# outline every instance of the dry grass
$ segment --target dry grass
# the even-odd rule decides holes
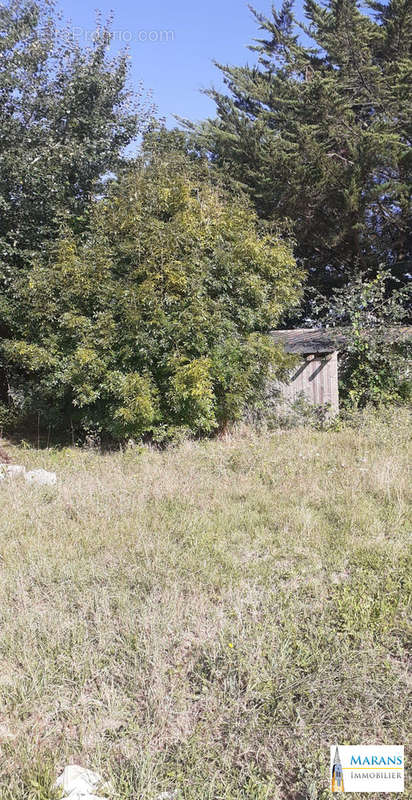
[[[111,777],[119,800],[150,800],[162,791],[175,789],[184,800],[313,800],[327,797],[329,743],[401,743],[406,741],[408,720],[407,667],[408,533],[408,416],[396,410],[389,420],[365,418],[356,429],[322,432],[305,429],[261,435],[249,429],[220,441],[186,444],[163,453],[142,449],[109,455],[73,449],[44,451],[8,449],[16,461],[57,471],[58,487],[34,488],[17,479],[0,485],[0,797],[4,800],[52,799],[51,781],[66,763],[80,763]]]

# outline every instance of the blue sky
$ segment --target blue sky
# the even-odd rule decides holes
[[[131,58],[131,80],[136,85],[142,80],[145,88],[151,90],[159,115],[165,117],[169,127],[176,125],[173,114],[195,120],[214,114],[214,103],[201,93],[201,89],[221,85],[220,73],[213,65],[213,60],[237,65],[253,61],[254,55],[246,47],[258,33],[258,28],[245,0],[148,0],[142,2],[130,0],[61,0],[60,5],[66,18],[70,18],[76,36],[86,42],[94,27],[96,7],[101,11],[104,19],[113,11],[114,50],[122,44],[128,44]],[[256,0],[256,9],[269,15],[271,0]]]

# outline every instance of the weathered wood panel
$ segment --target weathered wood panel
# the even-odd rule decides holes
[[[295,370],[287,384],[279,384],[281,395],[289,402],[295,401],[302,393],[311,405],[330,405],[332,414],[338,413],[339,409],[338,386],[338,372],[337,351],[323,356],[310,356],[304,359]]]

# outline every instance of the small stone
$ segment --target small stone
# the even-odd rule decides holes
[[[19,475],[21,475],[25,473],[25,467],[21,465],[14,465],[8,464],[10,465],[5,465],[5,472],[7,476],[11,477],[15,477]]]
[[[47,471],[40,468],[41,469],[32,470],[25,473],[25,478],[28,483],[34,483],[40,485],[55,485],[57,482],[57,478],[56,473]]]
[[[67,765],[62,773],[55,782],[55,788],[61,788],[63,792],[63,796],[69,798],[69,800],[104,800],[101,797],[95,794],[95,790],[101,790],[107,792],[110,788],[99,774],[77,765]]]

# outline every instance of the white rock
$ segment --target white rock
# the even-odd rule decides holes
[[[172,792],[165,791],[167,792],[162,792],[161,794],[157,795],[156,800],[176,800],[177,796],[177,792],[176,790]]]
[[[21,465],[4,465],[6,475],[10,477],[14,477],[25,473],[25,467]]]
[[[67,765],[62,773],[55,782],[55,787],[63,790],[64,796],[70,800],[104,800],[99,796],[93,792],[100,788],[107,791],[108,786],[104,784],[103,778],[97,773],[93,772],[78,765]]]
[[[57,478],[56,473],[47,471],[41,468],[39,469],[32,470],[25,473],[25,478],[28,483],[35,483],[41,485],[55,485],[57,482]]]
[[[89,792],[86,793],[75,790],[67,794],[63,795],[63,800],[106,800],[100,795],[96,795]]]

